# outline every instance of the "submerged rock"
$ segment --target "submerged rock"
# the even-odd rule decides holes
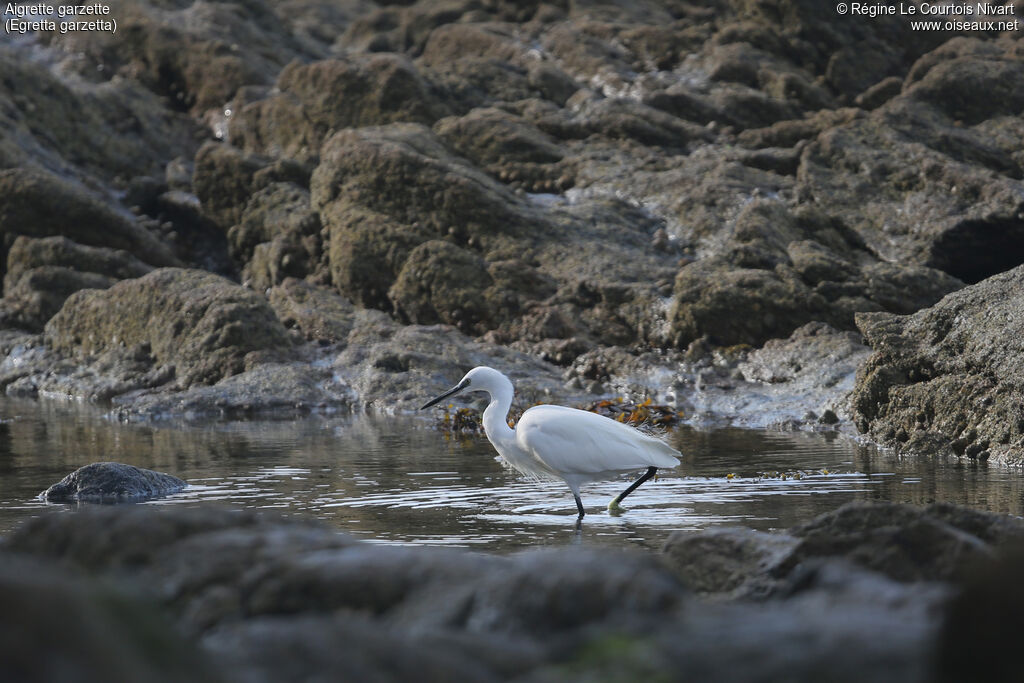
[[[948,296],[934,306],[909,316],[864,314],[857,321],[874,353],[860,369],[851,399],[857,428],[878,442],[901,451],[930,456],[946,454],[981,460],[990,459],[1019,464],[1024,461],[1024,407],[1019,398],[1024,388],[1024,337],[1022,299],[1024,292],[1024,267],[1018,267]]]
[[[53,502],[82,502],[105,503],[138,502],[175,493],[188,486],[185,481],[171,475],[120,463],[102,462],[84,466],[42,492],[40,498]]]

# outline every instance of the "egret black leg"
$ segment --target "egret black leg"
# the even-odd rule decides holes
[[[620,494],[609,503],[608,508],[610,510],[620,509],[620,503],[637,488],[656,474],[657,468],[653,466],[649,466],[647,471],[631,484],[624,492]]]
[[[573,493],[578,510],[579,514],[577,519],[581,521],[585,514],[584,508],[580,498],[579,494],[574,491]]]

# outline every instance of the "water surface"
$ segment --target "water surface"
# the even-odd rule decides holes
[[[416,416],[314,416],[293,420],[217,423],[122,424],[104,417],[101,410],[77,404],[0,399],[0,534],[7,533],[23,519],[49,511],[71,511],[75,506],[42,503],[35,495],[73,470],[92,462],[111,460],[175,474],[191,484],[186,491],[146,505],[194,505],[207,501],[316,517],[347,533],[375,542],[458,545],[500,551],[545,544],[583,543],[657,548],[673,530],[696,530],[718,525],[737,525],[764,530],[789,528],[853,500],[886,500],[917,503],[948,501],[997,512],[1022,514],[1024,493],[1018,472],[995,466],[899,459],[836,434],[793,433],[734,429],[703,431],[679,427],[668,438],[685,454],[681,466],[643,485],[627,499],[627,511],[620,516],[609,516],[604,505],[628,484],[628,479],[586,485],[581,494],[588,512],[581,534],[575,532],[576,505],[562,482],[532,481],[500,465],[484,436],[454,438],[434,429],[429,419]]]

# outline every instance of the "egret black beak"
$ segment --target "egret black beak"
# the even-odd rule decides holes
[[[428,408],[457,393],[469,386],[469,381],[464,380],[448,391],[425,403],[420,409],[421,410]]]

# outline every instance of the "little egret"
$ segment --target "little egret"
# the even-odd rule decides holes
[[[581,521],[585,514],[579,491],[580,484],[646,468],[646,472],[609,503],[608,510],[619,510],[621,501],[655,474],[658,468],[678,467],[680,453],[662,441],[609,418],[590,412],[561,406],[543,405],[533,407],[524,412],[515,429],[508,427],[507,418],[515,388],[504,374],[489,367],[476,367],[467,373],[455,387],[422,405],[421,410],[463,391],[481,391],[489,394],[490,402],[483,414],[483,425],[486,436],[502,458],[516,469],[528,475],[561,478],[567,483],[574,496]]]

